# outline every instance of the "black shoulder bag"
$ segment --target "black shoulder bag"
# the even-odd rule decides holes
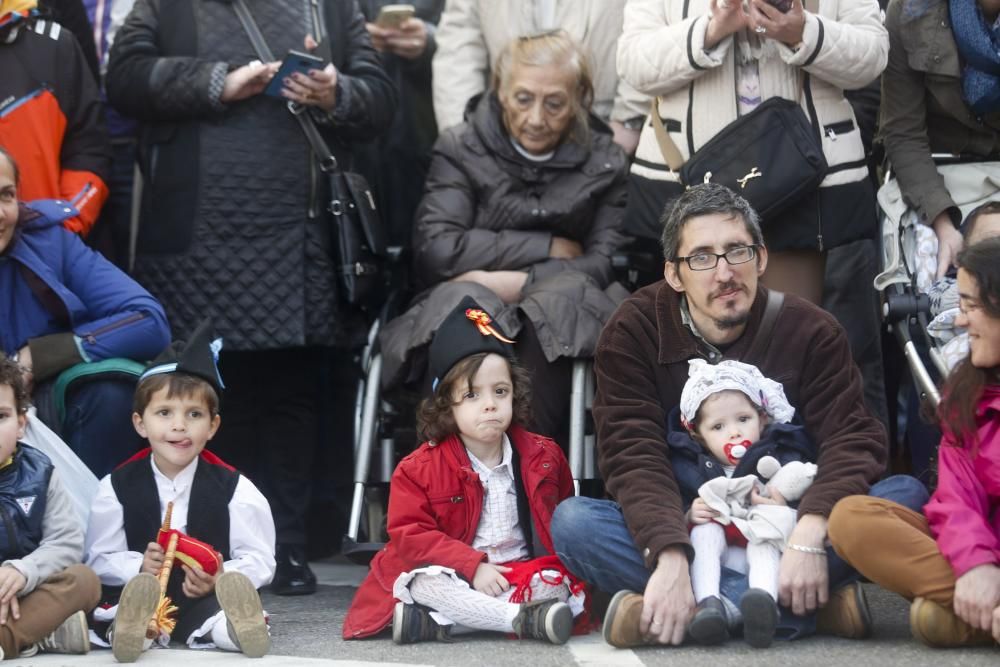
[[[383,228],[369,184],[361,174],[341,170],[337,160],[318,130],[306,107],[289,101],[287,107],[299,123],[328,181],[330,201],[326,208],[333,231],[334,261],[343,300],[354,306],[375,307],[382,296],[387,251]],[[259,58],[264,62],[274,62],[274,57],[250,12],[245,0],[233,0],[233,6]],[[323,41],[323,18],[321,14],[313,17],[317,28],[317,41]]]

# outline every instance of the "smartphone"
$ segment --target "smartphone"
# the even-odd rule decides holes
[[[283,81],[297,71],[306,76],[311,69],[323,69],[325,65],[323,59],[307,53],[290,50],[281,65],[274,77],[270,82],[264,92],[273,97],[283,98],[282,91],[284,87]]]
[[[787,13],[790,9],[792,5],[792,0],[765,0],[766,2],[774,7],[783,13]]]
[[[376,25],[381,28],[394,29],[398,29],[405,21],[413,16],[415,12],[414,6],[410,4],[390,4],[382,7],[376,20]]]

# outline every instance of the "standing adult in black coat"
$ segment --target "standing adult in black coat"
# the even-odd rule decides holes
[[[279,63],[260,63],[230,1],[224,0],[138,0],[111,49],[107,80],[111,104],[141,122],[139,150],[144,182],[135,275],[166,307],[175,337],[186,338],[202,318],[211,317],[226,346],[219,363],[227,380],[225,424],[214,447],[256,479],[270,502],[276,520],[278,567],[273,587],[280,594],[312,593],[316,581],[305,560],[305,519],[317,446],[321,363],[335,346],[341,357],[365,334],[364,320],[339,299],[330,252],[331,235],[324,214],[325,186],[304,133],[284,104],[288,99],[302,104],[320,126],[343,168],[350,169],[353,142],[371,139],[390,125],[397,97],[372,45],[356,1],[320,1],[327,39],[317,46],[311,35],[320,35],[309,0],[245,0],[271,51],[279,58],[290,50],[315,49],[330,65],[283,81],[285,100],[261,94],[276,71]],[[343,434],[343,447],[351,442],[349,432]]]

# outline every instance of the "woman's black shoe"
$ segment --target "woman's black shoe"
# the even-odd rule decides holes
[[[315,576],[309,566],[305,556],[304,546],[278,545],[276,549],[276,569],[274,578],[271,584],[271,591],[278,595],[306,595],[315,593],[317,585]]]
[[[720,598],[715,596],[710,596],[698,603],[694,616],[688,628],[688,633],[695,642],[701,645],[716,645],[724,642],[729,638],[728,621],[724,605]]]

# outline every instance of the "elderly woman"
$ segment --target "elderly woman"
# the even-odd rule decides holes
[[[875,203],[860,133],[852,108],[842,90],[859,88],[874,80],[886,66],[888,41],[877,3],[870,0],[804,0],[773,0],[628,0],[618,52],[618,73],[641,93],[658,96],[658,112],[667,131],[685,161],[726,126],[757,108],[765,100],[778,96],[799,103],[810,119],[815,114],[829,170],[819,188],[779,214],[761,222],[770,255],[765,284],[820,302],[822,298],[825,251],[858,239],[874,237],[876,230]],[[638,184],[630,193],[629,217],[646,217],[648,228],[660,217],[665,201],[680,191],[679,175],[669,168],[651,123],[644,125],[632,170]]]
[[[52,200],[18,204],[19,173],[14,160],[0,147],[0,323],[0,351],[19,362],[28,385],[36,385],[36,398],[60,372],[76,364],[118,357],[146,360],[155,357],[169,342],[169,330],[162,307],[144,289],[62,226],[64,221],[78,212],[66,203]],[[139,449],[140,441],[131,436],[132,384],[118,381],[92,380],[70,395],[65,423],[52,425],[98,477],[104,475]]]
[[[535,430],[550,435],[558,432],[567,415],[570,358],[591,356],[601,327],[617,303],[619,290],[605,291],[612,283],[611,255],[624,240],[620,233],[625,197],[626,160],[607,126],[589,112],[593,91],[585,58],[576,44],[562,30],[513,40],[498,60],[490,91],[469,101],[465,123],[443,132],[435,147],[425,195],[417,211],[413,250],[416,278],[424,291],[406,314],[389,325],[383,336],[386,360],[384,382],[417,381],[425,372],[424,348],[436,327],[464,295],[472,295],[516,337],[519,360],[533,373]]]
[[[937,277],[944,276],[962,247],[962,236],[958,230],[962,217],[959,207],[992,193],[971,190],[969,201],[954,201],[931,157],[932,152],[958,154],[981,160],[1000,160],[1000,101],[995,93],[1000,87],[1000,80],[971,66],[963,68],[964,50],[992,33],[1000,11],[1000,3],[993,0],[961,0],[951,3],[944,0],[892,0],[887,8],[886,25],[890,40],[889,62],[882,82],[881,130],[887,154],[895,172],[904,200],[915,209],[921,221],[933,227],[939,242]],[[978,91],[985,80],[987,84],[982,97]]]

